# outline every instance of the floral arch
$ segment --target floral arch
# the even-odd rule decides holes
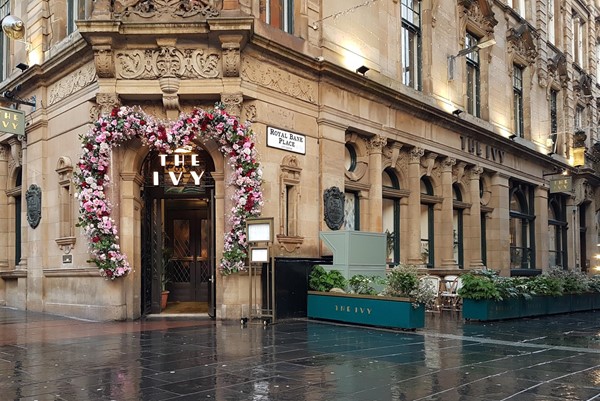
[[[136,107],[126,107],[114,108],[109,116],[101,116],[87,133],[80,135],[82,153],[74,179],[80,211],[78,226],[82,227],[88,239],[93,262],[97,265],[102,276],[112,279],[126,275],[132,270],[127,258],[120,250],[117,226],[111,216],[112,206],[105,192],[110,179],[108,173],[112,148],[130,139],[138,138],[152,150],[170,154],[176,149],[187,145],[195,139],[214,140],[232,168],[232,176],[229,183],[235,190],[232,198],[234,205],[230,211],[229,222],[232,228],[225,234],[223,255],[219,268],[222,274],[231,274],[245,269],[245,259],[247,255],[247,244],[244,231],[239,228],[244,226],[246,218],[259,215],[263,202],[261,186],[262,172],[257,158],[254,133],[244,124],[226,112],[222,104],[218,104],[211,110],[194,109],[190,114],[182,113],[176,122],[168,123],[155,119]]]

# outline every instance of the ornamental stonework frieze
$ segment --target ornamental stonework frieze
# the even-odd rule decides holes
[[[509,52],[513,52],[530,65],[533,65],[538,55],[538,52],[535,41],[537,35],[529,25],[529,24],[524,21],[509,29],[506,34]],[[512,64],[511,69],[512,71]]]
[[[221,94],[221,101],[225,106],[227,111],[232,115],[237,117],[241,116],[242,109],[243,103],[243,93],[232,93],[230,94]]]
[[[181,18],[188,18],[198,16],[205,17],[217,17],[220,13],[216,3],[223,3],[219,1],[212,0],[115,0],[113,10],[115,18],[120,19],[128,19],[133,17],[137,17],[145,20],[170,18],[174,19]]]
[[[94,57],[96,69],[96,72],[99,78],[114,78],[115,74],[115,69],[112,49],[108,48],[94,47]]]
[[[81,89],[85,88],[97,80],[96,70],[93,63],[90,63],[63,78],[57,82],[49,86],[48,91],[48,105],[52,105],[67,97]]]
[[[174,77],[184,79],[209,78],[217,78],[221,74],[218,68],[219,60],[219,55],[202,49],[180,49],[173,47],[163,47],[158,49],[121,51],[117,53],[117,74],[119,78],[138,80],[147,79],[152,80],[164,77]]]
[[[241,77],[245,80],[295,98],[301,100],[314,104],[316,103],[317,86],[313,81],[299,77],[276,67],[249,59],[243,59],[241,65]]]
[[[488,34],[493,34],[494,28],[498,23],[494,15],[492,8],[492,0],[459,0],[458,2],[460,19],[459,28],[460,29],[461,45],[464,45],[464,35],[468,23],[477,26]]]

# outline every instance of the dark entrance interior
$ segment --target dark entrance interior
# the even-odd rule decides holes
[[[211,245],[209,239],[211,231],[210,214],[210,203],[203,199],[195,200],[165,200],[165,245],[171,254],[167,271],[168,282],[165,287],[170,291],[169,302],[208,302],[210,292],[211,272]]]
[[[143,315],[162,313],[207,313],[214,318],[215,306],[214,277],[215,272],[214,239],[214,181],[211,174],[215,169],[210,156],[205,150],[198,148],[187,152],[185,160],[192,160],[191,155],[197,155],[191,165],[178,161],[171,155],[161,157],[155,153],[148,155],[141,173],[145,181],[142,194],[143,202],[141,235],[142,239],[142,311]],[[165,289],[169,292],[167,306],[164,310],[161,306],[161,297]]]

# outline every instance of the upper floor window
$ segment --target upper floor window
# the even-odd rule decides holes
[[[573,41],[574,49],[573,51],[574,63],[578,64],[581,67],[585,67],[584,50],[586,45],[585,34],[585,20],[578,14],[574,13],[572,19]]]
[[[417,90],[421,90],[421,27],[420,18],[421,2],[417,0],[402,0],[401,8],[402,22],[401,41],[402,39],[402,80],[403,84],[411,87]]]
[[[9,39],[2,33],[0,33],[0,82],[6,79],[8,75],[9,53]]]
[[[551,90],[550,95],[550,111],[549,109],[550,117],[550,135],[547,141],[547,145],[550,153],[556,153],[557,149],[558,115],[557,102],[558,96],[558,92],[555,90]]]
[[[294,28],[293,24],[294,6],[294,0],[260,0],[260,17],[261,21],[280,29],[288,33],[293,33]]]
[[[575,112],[574,128],[576,131],[584,128],[583,119],[584,121],[583,113],[584,115],[584,108],[580,106],[577,106]]]
[[[466,55],[467,73],[467,112],[477,117],[480,117],[480,74],[479,55],[477,50]],[[465,48],[472,48],[476,46],[478,42],[477,38],[468,32],[467,33],[465,39]]]
[[[77,29],[76,26],[75,21],[85,18],[85,0],[67,0],[67,34],[71,34]]]
[[[524,137],[523,104],[523,68],[517,65],[514,65],[513,72],[513,98],[514,120],[514,124],[515,134],[520,137]]]
[[[549,0],[547,4],[548,9],[547,12],[547,23],[548,41],[554,45],[556,41],[555,34],[555,27],[556,21],[554,0]]]
[[[507,0],[507,2],[508,6],[512,8],[524,18],[525,18],[525,14],[526,6],[525,8],[526,1],[524,0]]]

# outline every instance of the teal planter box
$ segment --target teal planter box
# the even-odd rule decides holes
[[[593,298],[591,293],[587,293],[583,294],[570,294],[571,300],[571,311],[575,312],[576,311],[585,311],[593,309],[592,302]]]
[[[423,305],[413,309],[411,302],[406,298],[383,297],[351,294],[329,293],[309,291],[308,296],[307,314],[308,318],[322,319],[364,325],[408,329],[423,328],[425,323],[425,309]]]
[[[571,298],[567,295],[561,296],[548,296],[548,305],[547,314],[554,314],[567,313],[571,311]]]
[[[522,297],[508,299],[503,301],[463,299],[463,318],[471,320],[482,320],[480,321],[511,319],[522,317],[538,316],[600,309],[600,293],[588,293],[586,294],[569,294],[561,296],[534,296],[530,299],[526,299]]]
[[[510,319],[522,317],[522,304],[524,300],[521,298],[513,298],[501,301],[485,300],[481,300],[463,299],[463,309],[462,307],[463,318],[471,320],[497,320]]]

